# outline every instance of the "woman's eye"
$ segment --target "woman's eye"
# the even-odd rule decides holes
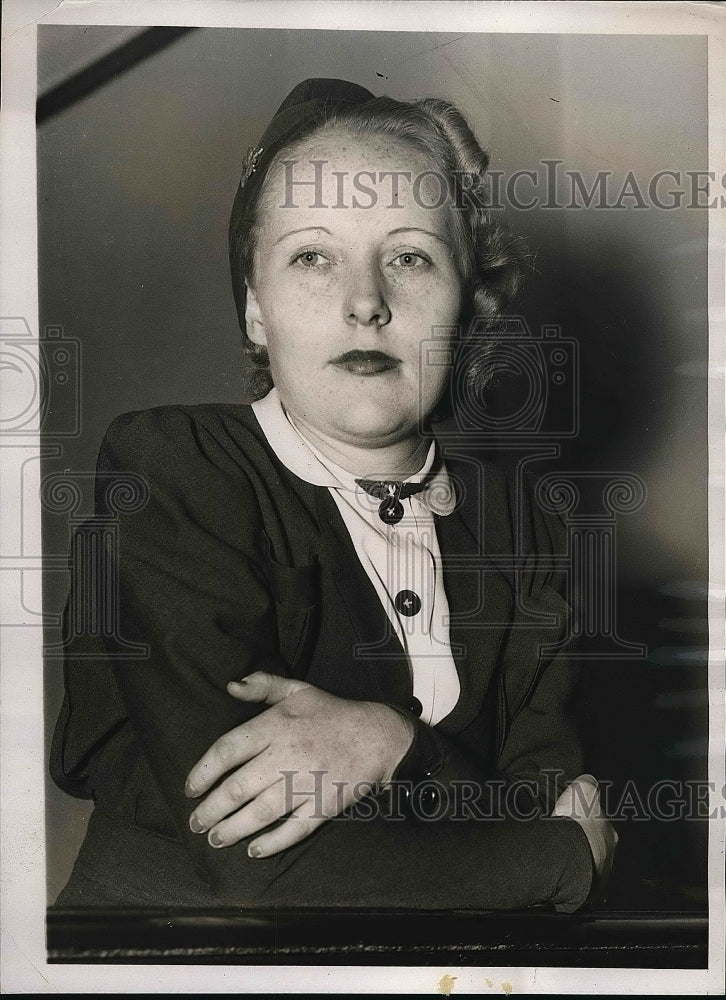
[[[303,267],[311,269],[317,267],[326,262],[326,258],[319,252],[312,250],[306,250],[295,257],[293,262],[302,266]]]
[[[430,260],[422,254],[411,252],[403,252],[395,257],[392,262],[393,266],[408,269],[412,269],[430,264]]]

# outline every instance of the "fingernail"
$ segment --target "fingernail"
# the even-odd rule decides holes
[[[218,848],[223,846],[223,842],[222,838],[218,832],[213,831],[209,834],[208,841],[212,847]]]
[[[258,858],[263,856],[263,848],[259,845],[255,844],[249,846],[248,851],[248,855],[253,858]]]
[[[197,790],[196,786],[192,784],[188,779],[185,784],[184,792],[187,796],[192,797],[196,796]]]
[[[189,821],[189,825],[192,832],[196,833],[200,833],[204,832],[205,828],[205,824],[193,813]]]

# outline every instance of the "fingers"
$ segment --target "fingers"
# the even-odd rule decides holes
[[[265,725],[260,723],[260,716],[226,733],[215,742],[188,774],[185,786],[185,794],[189,797],[197,797],[203,794],[225,774],[234,768],[251,760],[265,750],[269,744]]]
[[[282,779],[267,788],[241,809],[209,830],[208,839],[211,846],[216,848],[229,847],[248,837],[252,836],[289,814],[288,819],[282,825],[254,840],[248,847],[248,854],[255,858],[273,855],[303,840],[329,818],[316,810],[315,799],[307,800],[291,813],[292,803],[289,784]]]
[[[240,681],[230,682],[227,686],[228,693],[239,700],[251,702],[263,702],[269,705],[277,704],[292,694],[311,686],[305,682],[280,676],[262,671],[256,671]]]
[[[310,800],[291,814],[287,820],[272,830],[257,837],[251,842],[248,848],[248,855],[253,858],[260,858],[272,856],[304,840],[327,820],[317,814],[314,801]]]
[[[581,775],[572,782],[559,797],[553,811],[553,815],[567,817],[578,823],[586,835],[592,854],[595,867],[600,875],[606,874],[612,866],[614,851],[619,839],[617,833],[608,820],[602,808],[597,785],[591,775]]]
[[[196,797],[203,794],[227,772],[251,759],[268,747],[276,732],[271,718],[265,712],[220,737],[190,771],[185,784],[185,794],[190,797]],[[227,690],[232,696],[243,701],[262,703],[272,706],[283,701],[291,695],[307,689],[314,690],[310,684],[264,672],[258,670],[241,681],[228,683]]]
[[[190,771],[185,792],[191,797],[201,797],[189,822],[194,833],[206,833],[212,847],[225,847],[254,836],[252,857],[276,853],[302,840],[329,818],[338,814],[361,795],[353,789],[378,781],[386,769],[391,741],[389,728],[367,704],[344,701],[307,683],[257,671],[241,681],[228,684],[228,693],[239,700],[267,704],[269,709],[221,737]],[[291,784],[303,762],[311,781]],[[394,755],[397,761],[412,738],[405,723],[401,752]],[[287,820],[273,830],[266,829],[287,816]],[[395,721],[400,715],[380,705],[380,711],[390,711]],[[332,780],[337,775],[347,776],[345,781]]]
[[[362,795],[370,792],[370,787],[360,788],[355,795],[338,783],[326,785],[322,771],[309,774],[314,784],[301,788],[295,781],[296,771],[284,772],[265,787],[271,776],[263,772],[256,776],[249,776],[252,765],[248,765],[212,793],[196,809],[190,820],[190,827],[194,833],[206,833],[209,844],[215,848],[230,847],[247,838],[256,837],[248,846],[248,855],[253,858],[267,857],[278,853],[302,841],[324,823],[340,813]],[[281,825],[268,829],[286,816],[286,820]]]
[[[236,770],[208,794],[196,807],[189,820],[189,825],[194,834],[207,832],[261,794],[268,788],[280,780],[281,774],[269,768],[269,754],[263,753],[243,767]]]

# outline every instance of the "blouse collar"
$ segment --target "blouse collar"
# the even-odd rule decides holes
[[[296,476],[309,484],[334,489],[355,491],[360,489],[353,474],[343,469],[320,452],[304,435],[285,411],[276,388],[274,386],[265,397],[252,404],[252,409],[269,444],[281,462]],[[403,480],[408,483],[420,483],[426,481],[426,488],[416,495],[417,499],[436,515],[449,515],[457,504],[454,489],[442,458],[437,461],[438,451],[436,441],[432,440],[423,466],[417,473]]]

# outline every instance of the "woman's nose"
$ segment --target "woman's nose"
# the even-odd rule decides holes
[[[386,299],[384,284],[381,277],[374,268],[362,268],[352,278],[347,293],[345,308],[347,322],[353,325],[371,326],[370,325],[382,326],[390,323],[391,315]]]

